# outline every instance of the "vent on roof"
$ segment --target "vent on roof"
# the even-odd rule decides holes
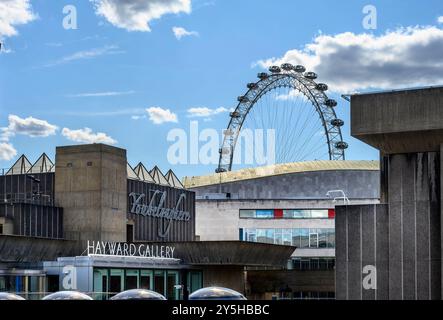
[[[170,185],[165,177],[157,166],[156,166],[149,172],[152,177],[156,183],[161,185],[170,186]]]
[[[170,185],[173,187],[178,188],[184,188],[183,184],[181,182],[172,170],[169,170],[166,175],[165,177]]]
[[[128,179],[139,180],[140,180],[136,173],[135,172],[129,164],[128,162],[127,165],[127,175]]]
[[[140,162],[134,169],[135,172],[139,179],[146,182],[155,183],[154,179],[153,178],[150,174],[149,172],[144,165]]]
[[[29,170],[28,173],[43,173],[54,172],[55,167],[54,164],[44,152],[32,166]]]
[[[13,165],[6,173],[6,175],[13,175],[24,174],[28,172],[32,166],[32,165],[25,155],[22,155]]]

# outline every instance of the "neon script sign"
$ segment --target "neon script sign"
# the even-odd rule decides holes
[[[161,219],[161,223],[159,226],[158,235],[161,237],[165,237],[168,235],[172,221],[180,221],[189,222],[191,219],[191,214],[187,211],[180,210],[180,208],[186,199],[186,194],[184,193],[180,194],[175,206],[172,208],[164,208],[167,195],[166,191],[156,190],[147,204],[142,201],[146,198],[146,195],[133,192],[129,194],[131,204],[129,211],[134,214]]]

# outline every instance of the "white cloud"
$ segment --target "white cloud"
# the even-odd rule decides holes
[[[132,91],[114,91],[104,92],[88,93],[84,93],[68,95],[68,97],[74,98],[81,97],[106,97],[111,96],[130,95],[135,93],[135,91],[130,90]]]
[[[172,112],[168,109],[164,109],[159,107],[153,107],[146,109],[146,110],[149,116],[149,120],[150,120],[155,124],[160,124],[168,122],[178,123],[178,118],[176,114]]]
[[[17,35],[18,31],[16,30],[16,26],[26,24],[36,19],[38,17],[32,11],[30,0],[2,0],[0,3],[0,39]]]
[[[443,16],[439,16],[441,17],[438,17],[438,22],[439,24],[443,24]]]
[[[14,158],[17,154],[17,152],[13,145],[9,143],[0,143],[0,160],[3,160],[8,161]]]
[[[0,136],[0,141],[8,141],[10,136],[14,136],[18,134],[22,135],[26,135],[32,137],[45,137],[56,134],[57,126],[53,125],[49,123],[45,120],[38,119],[33,117],[21,118],[15,115],[9,115],[8,118],[9,123],[7,127],[1,129],[2,132]]]
[[[84,111],[71,111],[58,113],[60,114],[69,116],[82,117],[112,117],[132,115],[141,115],[146,113],[146,110],[142,108],[120,108],[115,110],[97,111],[92,110]]]
[[[281,94],[276,96],[275,99],[277,100],[284,101],[301,99],[303,100],[307,100],[306,96],[304,94],[297,90],[292,90],[285,94]]]
[[[111,45],[99,48],[95,48],[88,50],[79,51],[67,56],[61,58],[45,65],[45,67],[51,67],[59,65],[68,63],[79,60],[90,59],[105,55],[118,54],[125,53],[121,49],[120,51],[118,46]]]
[[[118,142],[112,138],[104,133],[100,132],[95,133],[89,128],[85,128],[76,130],[72,130],[68,128],[62,128],[62,135],[68,139],[75,142],[91,144],[92,143],[100,143],[113,145]]]
[[[231,111],[229,109],[222,107],[217,108],[213,109],[205,107],[193,107],[195,108],[190,108],[187,110],[188,114],[188,117],[204,117],[206,118],[222,113]]]
[[[146,117],[146,115],[132,115],[131,118],[132,120],[136,120],[145,119]]]
[[[143,31],[147,32],[151,31],[149,23],[153,20],[158,19],[167,14],[174,14],[185,13],[189,14],[191,11],[191,0],[123,0],[90,0],[94,5],[97,15],[102,16],[114,26],[125,29],[129,31]]]
[[[443,30],[434,26],[401,28],[378,36],[371,34],[356,34],[349,32],[333,35],[318,35],[312,42],[305,45],[303,49],[295,49],[287,51],[282,57],[262,60],[254,64],[263,67],[286,62],[305,65],[308,70],[313,71],[319,74],[319,81],[326,82],[332,90],[344,93],[353,92],[357,90],[376,88],[381,89],[389,89],[413,86],[433,85],[443,83]]]
[[[180,27],[173,27],[172,29],[175,36],[178,40],[179,40],[184,37],[191,36],[199,36],[199,33],[195,31],[188,31],[184,28]]]
[[[44,120],[33,118],[34,117],[21,118],[18,116],[10,114],[8,117],[8,126],[0,128],[0,160],[4,160],[8,161],[16,156],[17,152],[13,145],[9,142],[10,138],[16,135],[25,135],[31,137],[46,137],[55,134],[58,128],[57,126],[51,124]]]

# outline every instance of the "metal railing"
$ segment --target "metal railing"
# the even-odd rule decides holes
[[[20,203],[33,204],[49,206],[54,206],[54,198],[49,195],[33,192],[31,193],[12,193],[0,194],[0,198],[2,203],[9,204]]]

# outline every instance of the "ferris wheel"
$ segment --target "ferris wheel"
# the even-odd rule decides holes
[[[231,171],[235,163],[234,159],[241,159],[241,155],[237,158],[240,153],[249,154],[253,153],[257,146],[255,143],[241,145],[242,133],[248,130],[251,134],[259,130],[272,131],[272,136],[274,143],[274,156],[275,163],[284,163],[311,160],[344,160],[348,144],[343,141],[341,129],[345,122],[337,117],[335,110],[337,102],[326,95],[328,87],[325,83],[316,83],[317,74],[313,72],[307,72],[304,66],[286,63],[280,66],[271,66],[268,73],[263,72],[258,74],[259,81],[247,83],[247,92],[243,95],[238,97],[238,104],[234,111],[230,113],[230,120],[227,128],[224,132],[223,143],[219,150],[219,163],[216,173]]]

